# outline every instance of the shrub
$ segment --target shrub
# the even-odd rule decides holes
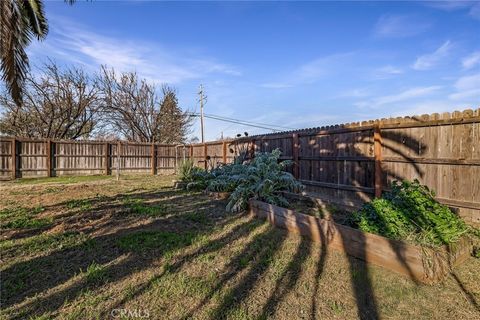
[[[210,178],[208,172],[194,165],[194,161],[192,159],[188,159],[183,161],[180,167],[179,174],[180,180],[186,183],[186,190],[204,190],[207,186]]]
[[[246,164],[234,163],[221,166],[211,171],[211,179],[208,184],[207,190],[215,192],[233,192],[241,182],[248,169],[248,165]]]
[[[286,167],[292,163],[288,161],[279,162],[279,158],[281,154],[280,149],[276,149],[271,153],[259,153],[255,157],[249,164],[239,165],[235,165],[230,168],[230,173],[227,177],[223,175],[214,180],[210,184],[211,188],[216,188],[233,189],[226,209],[232,212],[247,208],[248,200],[252,198],[258,200],[264,201],[268,203],[283,206],[288,206],[288,202],[282,195],[282,191],[287,191],[298,192],[303,189],[303,185],[298,182],[291,174],[285,171]],[[243,166],[241,168],[235,166]]]
[[[429,245],[438,245],[454,243],[471,230],[463,220],[455,214],[446,206],[435,200],[435,193],[426,186],[420,184],[418,180],[413,181],[393,182],[391,186],[391,191],[384,193],[383,198],[377,198],[363,206],[361,210],[353,214],[351,224],[363,231],[379,234],[394,239],[411,240],[417,243]]]

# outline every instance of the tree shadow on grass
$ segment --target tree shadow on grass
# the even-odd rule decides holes
[[[239,283],[226,294],[224,296],[219,306],[210,313],[210,318],[215,319],[226,318],[233,309],[246,298],[254,286],[260,279],[266,271],[272,262],[273,257],[279,249],[286,237],[286,233],[269,226],[266,231],[255,235],[251,241],[246,245],[241,252],[231,259],[223,271],[222,275],[215,286],[207,293],[205,297],[190,310],[182,319],[187,319],[191,318],[198,312],[212,299],[215,294],[219,292],[239,273],[248,268],[248,270],[241,278]]]
[[[455,272],[451,272],[451,275],[469,302],[476,310],[476,311],[480,312],[480,305],[477,301],[474,295],[469,291],[467,289],[461,280]]]
[[[311,318],[312,320],[317,318],[317,305],[318,293],[319,285],[324,268],[328,252],[327,251],[327,237],[324,232],[320,232],[320,244],[321,250],[317,264],[316,269],[314,281],[315,281],[314,286],[313,293],[311,299]]]
[[[230,244],[249,235],[249,234],[262,225],[260,220],[251,219],[234,227],[232,230],[219,238],[212,239],[194,251],[184,255],[181,255],[175,258],[176,262],[170,264],[159,274],[154,276],[146,282],[138,286],[127,297],[117,300],[111,309],[116,309],[139,296],[149,291],[157,281],[167,274],[177,273],[180,272],[183,266],[197,258],[198,256],[218,251]],[[101,315],[102,318],[108,317],[110,310],[105,310]]]
[[[286,295],[293,289],[301,275],[303,265],[310,255],[312,246],[311,240],[301,236],[301,240],[294,255],[293,256],[285,269],[276,281],[275,287],[272,293],[264,305],[261,312],[260,319],[268,319],[273,315],[277,306]],[[316,280],[319,277],[315,277]]]
[[[73,300],[86,289],[91,288],[92,284],[84,277],[74,277],[94,262],[105,267],[106,283],[117,282],[133,273],[148,268],[154,260],[161,259],[165,254],[180,250],[191,245],[196,241],[197,237],[209,235],[233,220],[238,219],[238,215],[225,216],[224,203],[212,201],[205,205],[197,206],[190,200],[189,206],[194,206],[196,210],[204,210],[208,212],[213,212],[211,219],[216,220],[218,213],[222,220],[213,224],[209,222],[196,223],[191,221],[185,222],[185,212],[167,218],[157,219],[147,224],[131,227],[120,228],[114,232],[94,237],[93,242],[89,240],[45,255],[16,263],[2,271],[2,308],[12,307],[16,304],[20,304],[24,299],[49,290],[58,287],[58,291],[32,300],[18,308],[19,313],[16,318],[23,318],[25,312],[29,314],[40,314],[44,312],[52,312],[61,307],[66,300]],[[161,249],[164,244],[161,240],[157,245],[160,249],[151,248],[145,251],[133,252],[118,245],[123,237],[140,235],[140,247],[145,236],[157,236],[160,241],[166,232],[169,237],[178,236],[178,240],[170,241],[168,247]],[[73,283],[66,285],[69,280]]]

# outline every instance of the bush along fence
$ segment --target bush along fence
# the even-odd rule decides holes
[[[258,152],[271,152],[278,147],[282,152],[281,160],[292,159],[294,164],[290,169],[291,173],[305,185],[308,193],[330,203],[347,208],[358,208],[366,201],[380,195],[392,180],[415,179],[435,190],[437,199],[452,208],[468,222],[480,224],[480,113],[480,109],[458,112],[376,120],[262,135],[245,137],[231,141],[219,141],[183,146],[125,142],[36,140],[15,138],[0,138],[0,176],[6,178],[36,176],[95,174],[114,174],[118,164],[121,173],[172,174],[183,159],[192,158],[197,165],[205,168],[232,161],[234,156],[242,150],[253,156]]]

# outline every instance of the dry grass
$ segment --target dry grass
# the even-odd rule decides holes
[[[224,211],[224,202],[210,199],[202,194],[175,191],[170,188],[172,177],[127,177],[118,182],[113,179],[93,178],[69,179],[68,183],[53,179],[0,184],[2,227],[20,213],[49,223],[2,228],[1,251],[1,318],[12,319],[108,319],[115,315],[126,319],[149,315],[149,319],[222,319],[353,319],[480,319],[480,260],[471,258],[442,284],[432,286],[420,285],[400,276],[333,251],[327,251],[305,239],[274,228],[263,222],[240,214],[229,214]]]

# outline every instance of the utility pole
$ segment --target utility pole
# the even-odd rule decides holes
[[[200,88],[199,92],[200,98],[200,102],[201,120],[201,143],[204,143],[204,109],[204,99],[205,99],[203,90],[203,86],[204,85],[200,84]]]

